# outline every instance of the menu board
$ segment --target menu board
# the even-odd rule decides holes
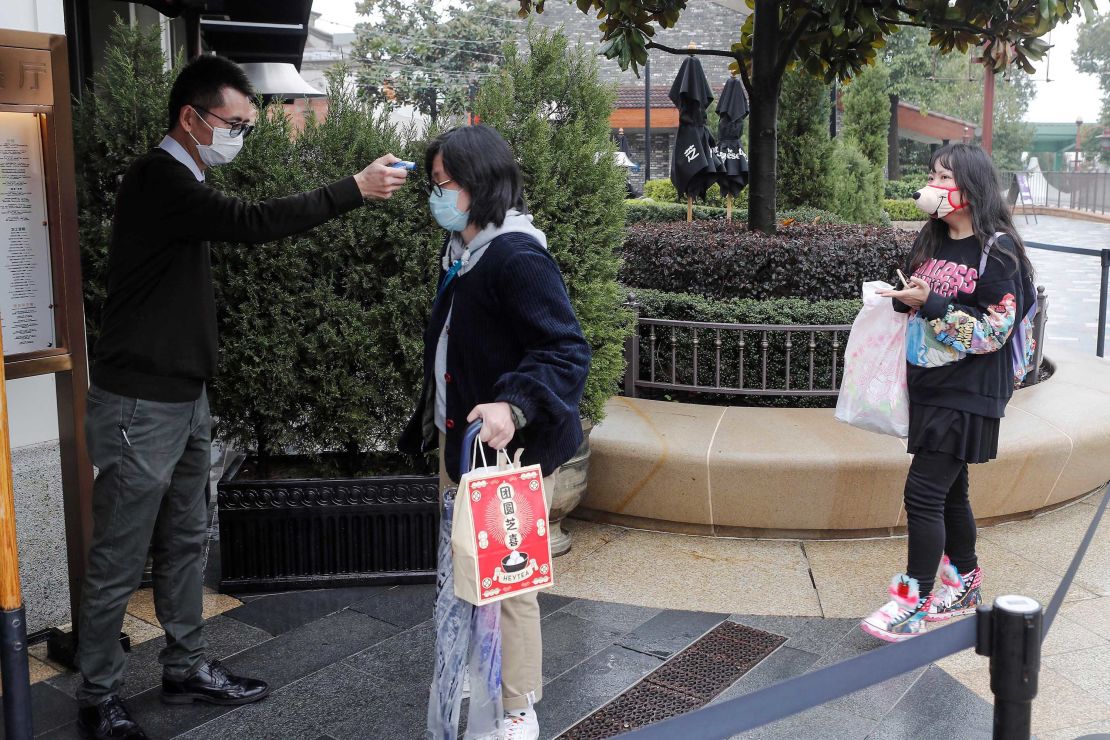
[[[55,347],[50,251],[40,119],[33,113],[0,112],[0,318],[5,356],[34,352]]]

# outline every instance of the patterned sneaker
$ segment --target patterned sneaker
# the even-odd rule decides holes
[[[888,642],[900,642],[923,632],[925,628],[925,617],[928,612],[931,595],[921,598],[919,592],[919,585],[916,579],[900,574],[893,578],[888,591],[893,599],[861,622],[860,627],[864,632]]]
[[[982,569],[978,567],[966,574],[959,574],[946,555],[943,559],[940,573],[941,583],[940,589],[934,594],[929,606],[926,620],[930,622],[944,621],[956,617],[974,613],[982,601],[981,590]]]

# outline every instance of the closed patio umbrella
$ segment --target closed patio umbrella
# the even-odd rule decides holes
[[[682,64],[669,92],[669,97],[679,110],[679,125],[672,157],[671,180],[678,194],[688,196],[688,220],[692,219],[692,198],[704,198],[707,189],[719,180],[725,169],[716,153],[715,141],[706,124],[706,111],[713,97],[700,61],[693,56],[689,56]]]
[[[717,104],[717,111],[719,116],[718,139],[718,152],[725,170],[719,179],[720,188],[727,198],[727,219],[731,221],[732,202],[734,196],[739,194],[749,181],[748,163],[740,141],[743,128],[743,121],[748,115],[749,109],[742,83],[734,77],[727,80]]]

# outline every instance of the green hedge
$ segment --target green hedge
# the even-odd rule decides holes
[[[677,202],[677,192],[675,187],[669,179],[652,179],[644,182],[643,189],[644,196],[660,202]]]
[[[802,224],[848,224],[849,222],[839,215],[830,211],[808,206],[802,206],[797,208],[784,210],[777,213],[777,217],[780,224],[789,225],[795,223]],[[744,211],[744,221],[747,217],[748,212]]]
[[[626,212],[626,223],[630,224],[641,223],[661,223],[685,221],[687,213],[687,205],[669,202],[657,202],[653,200],[626,200],[625,204]],[[695,204],[693,208],[694,219],[698,221],[711,220],[724,220],[727,209]],[[734,217],[737,215],[734,209]]]
[[[918,190],[925,184],[922,178],[918,177],[904,177],[898,180],[886,180],[884,183],[884,197],[887,199],[903,199],[912,197],[912,194]]]
[[[660,202],[686,203],[686,198],[678,196],[675,186],[668,177],[645,181],[643,188],[644,196]],[[695,201],[704,205],[723,208],[726,204],[725,198],[721,193],[719,186],[713,185],[708,189],[704,200]],[[734,199],[734,207],[747,207],[747,191],[745,187]]]
[[[695,321],[758,324],[851,324],[862,305],[858,299],[818,301],[794,298],[763,300],[740,299],[716,300],[690,294],[632,289],[640,317]],[[651,389],[638,392],[644,397],[709,404],[745,406],[826,407],[835,405],[835,397],[753,396],[674,391],[667,392]],[[848,337],[846,332],[838,334],[839,347],[834,350],[832,335],[815,333],[814,364],[814,388],[828,387],[831,381],[833,356],[835,350],[838,382],[842,376],[844,345]],[[737,332],[722,332],[720,338],[721,374],[721,386],[737,386],[740,374],[740,338]],[[762,335],[758,332],[745,332],[744,386],[755,387],[762,386]],[[693,346],[689,330],[676,330],[674,376],[677,383],[693,384]],[[796,334],[791,356],[790,387],[809,388],[809,334]],[[768,334],[767,385],[781,387],[785,376],[785,333]],[[716,331],[700,330],[698,385],[715,385]],[[658,326],[655,331],[655,378],[670,383],[672,368],[671,330]],[[650,327],[641,327],[640,332],[640,379],[649,379],[652,359]]]
[[[891,221],[921,221],[926,219],[926,215],[917,207],[912,199],[885,199],[883,202],[883,208],[888,215]]]
[[[813,300],[856,298],[864,281],[880,279],[891,280],[896,268],[905,261],[915,235],[899,229],[857,225],[797,223],[779,228],[774,236],[748,231],[741,222],[704,221],[691,223],[644,223],[628,226],[619,280],[625,285],[678,293],[687,292],[718,299],[747,298],[764,300],[774,298],[807,298]]]
[[[683,204],[645,200],[626,200],[626,224],[685,222],[687,207]],[[846,222],[836,214],[816,208],[804,207],[779,212],[777,215],[780,222],[788,222],[842,224]],[[695,204],[693,208],[694,221],[719,221],[725,219],[727,209]],[[746,222],[748,217],[747,208],[733,208],[733,220]]]

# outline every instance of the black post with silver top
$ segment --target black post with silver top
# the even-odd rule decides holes
[[[982,606],[977,611],[978,638],[976,648],[978,654],[990,657],[991,690],[995,697],[993,732],[994,740],[1026,740],[1031,737],[1031,719],[1032,701],[1037,695],[1043,633],[1043,615],[1041,605],[1034,599],[1016,594],[997,597],[992,607]]]

